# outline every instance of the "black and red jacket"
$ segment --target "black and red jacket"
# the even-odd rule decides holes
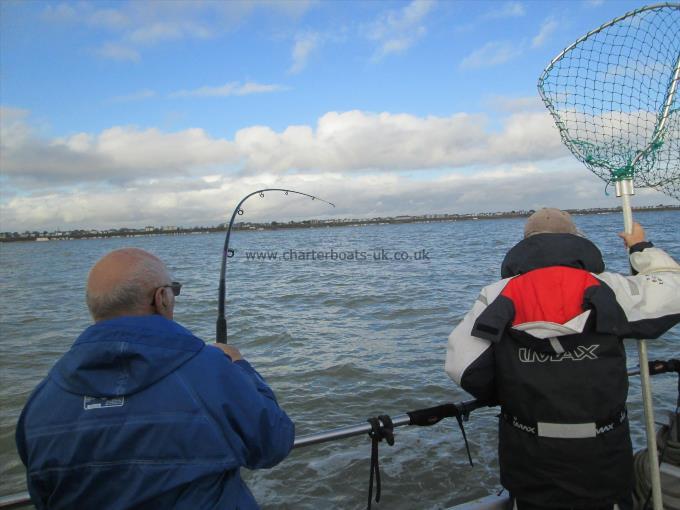
[[[449,336],[446,365],[447,374],[476,398],[501,406],[499,438],[499,460],[502,484],[517,498],[544,508],[572,506],[585,508],[612,505],[632,492],[632,450],[625,407],[628,388],[626,357],[622,338],[655,338],[680,321],[680,266],[666,253],[645,242],[631,248],[631,266],[639,272],[634,277],[605,272],[600,251],[588,239],[570,234],[537,234],[521,241],[507,253],[501,272],[504,279],[484,288],[471,310]]]

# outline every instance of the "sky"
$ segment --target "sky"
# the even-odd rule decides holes
[[[590,29],[643,4],[626,1],[305,1],[134,1],[56,2],[0,0],[0,231],[95,229],[128,227],[217,225],[227,220],[241,197],[261,187],[288,188],[316,195],[336,204],[335,208],[282,194],[253,202],[243,219],[253,221],[523,210],[552,206],[567,208],[618,206],[618,198],[567,151],[535,88],[540,73],[556,54]],[[655,191],[639,189],[632,205],[672,204],[678,202]]]

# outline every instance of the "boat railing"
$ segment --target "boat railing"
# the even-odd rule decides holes
[[[433,407],[408,412],[390,419],[388,415],[381,415],[377,421],[373,420],[374,425],[368,420],[361,423],[312,434],[301,436],[295,439],[293,448],[300,448],[361,435],[368,434],[374,429],[376,422],[382,426],[386,425],[385,421],[389,421],[392,428],[410,425],[423,426],[430,426],[445,418],[454,417],[459,421],[463,435],[462,421],[467,419],[472,411],[484,407],[489,407],[484,403],[474,399],[457,403],[448,403]],[[0,497],[0,510],[11,510],[29,507],[31,503],[29,494],[25,492]],[[649,361],[650,376],[670,372],[680,372],[680,360],[674,359],[665,361]],[[473,508],[478,510],[495,508],[505,499],[497,497],[490,496],[478,501],[483,502],[482,506],[469,507],[465,505],[461,508]],[[628,376],[639,375],[640,371],[639,366],[628,370]]]

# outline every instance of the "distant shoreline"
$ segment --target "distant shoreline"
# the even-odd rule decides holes
[[[234,224],[233,230],[248,231],[276,230],[294,228],[320,228],[384,224],[417,223],[445,221],[460,221],[526,217],[533,213],[533,209],[504,212],[457,214],[404,215],[393,217],[378,217],[367,219],[340,219],[291,221],[284,223],[274,221],[265,223],[249,222],[239,222]],[[121,237],[143,237],[161,235],[183,235],[218,232],[226,232],[228,224],[221,224],[213,227],[147,227],[134,229],[124,228],[101,231],[80,229],[71,231],[8,233],[4,232],[0,233],[0,242],[57,241],[85,239],[95,239]],[[571,215],[585,215],[615,213],[621,213],[621,207],[607,208],[566,209]],[[635,213],[661,211],[680,211],[680,205],[656,205],[658,206],[632,207]]]

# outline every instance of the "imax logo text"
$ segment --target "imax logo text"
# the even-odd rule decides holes
[[[599,359],[595,353],[599,346],[600,345],[595,344],[588,346],[579,346],[573,351],[554,354],[539,353],[527,348],[519,348],[519,360],[526,363],[537,362],[559,362],[567,360],[571,361],[594,360]]]

